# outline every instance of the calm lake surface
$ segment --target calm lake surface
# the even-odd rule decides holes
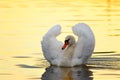
[[[0,80],[120,80],[120,0],[1,0],[0,3]],[[52,26],[57,24],[61,24],[62,28],[62,33],[58,38],[59,40],[64,41],[64,37],[69,34],[73,34],[71,30],[72,26],[78,23],[83,23],[81,22],[88,24],[94,32],[96,40],[96,44],[94,52],[90,60],[89,61],[87,66],[83,66],[70,68],[62,68],[51,66],[49,66],[49,63],[45,60],[43,55],[42,53],[40,41],[42,40],[42,37]]]

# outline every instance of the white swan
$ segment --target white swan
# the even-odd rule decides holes
[[[75,38],[73,36],[69,35],[65,38],[65,42],[63,46],[63,43],[57,40],[56,38],[61,32],[61,27],[60,25],[56,25],[49,30],[44,36],[42,42],[41,40],[42,48],[43,52],[45,57],[51,65],[59,66],[70,67],[76,66],[84,64],[86,64],[88,60],[93,52],[95,44],[95,40],[94,35],[92,31],[88,25],[83,23],[79,23],[72,27],[73,34],[74,33],[77,37],[78,35],[78,40],[79,41],[75,42]]]

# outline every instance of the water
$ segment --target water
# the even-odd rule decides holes
[[[59,0],[45,0],[47,1],[39,0],[41,1],[36,0],[32,1],[33,0],[27,1],[29,0],[19,0],[15,1],[13,0],[9,1],[7,0],[3,0],[5,1],[0,1],[0,80],[60,80],[112,80],[110,79],[119,80],[120,78],[120,26],[120,5],[119,0],[105,0],[97,1],[89,0],[83,1],[79,0],[73,1],[75,0],[65,0],[67,1]],[[71,68],[60,68],[51,66],[50,67],[48,62],[44,59],[41,48],[40,42],[42,39],[42,37],[47,31],[50,27],[56,24],[61,24],[62,28],[62,33],[58,38],[59,40],[64,41],[64,37],[68,34],[72,34],[71,27],[79,22],[83,22],[89,25],[92,29],[95,35],[96,40],[96,44],[94,52],[91,59],[89,61],[87,66],[83,66]]]

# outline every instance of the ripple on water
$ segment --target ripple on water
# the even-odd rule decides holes
[[[29,56],[13,56],[13,58],[32,58]]]
[[[93,57],[89,59],[88,64],[89,66],[90,64],[93,68],[102,69],[109,69],[120,70],[120,64],[119,66],[120,62],[120,54],[118,53],[113,52],[115,51],[112,51],[108,52],[100,52],[102,53],[98,52],[97,56],[96,54],[93,54]],[[107,54],[106,55],[106,53],[107,53]]]
[[[120,36],[120,34],[110,34],[107,36]]]
[[[0,75],[13,75],[10,73],[0,73]]]
[[[18,66],[22,68],[42,68],[38,66],[33,66],[24,64],[19,64],[15,65]]]
[[[40,79],[40,77],[35,77],[33,78],[27,78],[30,79]]]

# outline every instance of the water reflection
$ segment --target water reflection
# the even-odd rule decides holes
[[[93,75],[93,72],[89,70],[90,69],[86,66],[77,67],[69,68],[62,68],[53,66],[49,66],[51,67],[46,68],[46,70],[44,74],[43,74],[41,79],[44,80],[93,80],[93,76],[92,78]]]

